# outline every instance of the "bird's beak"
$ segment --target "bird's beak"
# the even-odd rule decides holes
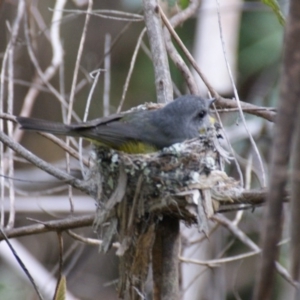
[[[214,125],[216,121],[214,117],[213,119],[213,117],[209,115],[208,117],[209,121],[210,126],[211,125]],[[216,100],[216,98],[212,98],[210,99],[209,100],[209,108]]]
[[[208,128],[212,127],[216,123],[216,119],[209,115],[208,114],[204,127],[202,127],[199,131],[200,134],[205,134],[207,132]]]
[[[216,119],[212,117],[212,116],[208,114],[206,120],[205,128],[201,128],[199,131],[200,134],[204,134],[206,133],[208,128],[212,126],[216,123]],[[216,100],[216,98],[210,98],[212,99],[208,99],[209,103],[208,107],[210,107]]]
[[[212,98],[210,99],[209,100],[209,108],[216,100],[216,98]]]

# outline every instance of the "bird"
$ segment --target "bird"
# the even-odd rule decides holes
[[[141,110],[115,114],[85,122],[68,124],[20,116],[16,118],[17,122],[21,125],[20,129],[50,133],[58,135],[81,137],[91,141],[92,143],[131,154],[149,153],[158,151],[166,147],[197,137],[213,124],[213,119],[209,114],[209,108],[216,99],[207,99],[193,95],[184,95],[170,102],[160,109],[154,110]]]

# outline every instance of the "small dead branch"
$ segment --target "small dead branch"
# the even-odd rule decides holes
[[[24,236],[43,233],[53,231],[60,231],[84,227],[92,225],[94,220],[94,215],[89,215],[87,216],[71,217],[59,220],[53,220],[37,224],[6,230],[4,232],[8,239],[9,238]],[[0,235],[0,241],[4,239],[4,236]]]
[[[43,298],[32,276],[24,264],[21,259],[18,255],[8,239],[8,238],[3,230],[0,227],[0,232],[2,239],[4,239],[10,249],[17,261],[20,266],[25,273],[28,278],[33,286],[36,292],[39,299],[42,300],[43,300]]]
[[[79,180],[72,176],[54,167],[50,164],[44,161],[26,149],[18,143],[14,141],[2,132],[0,132],[0,141],[7,146],[13,150],[28,161],[42,170],[53,176],[74,187],[88,194],[95,195],[96,189],[92,182],[86,182]]]
[[[171,36],[167,28],[164,28],[164,34],[166,46],[167,51],[174,63],[181,73],[186,82],[191,94],[199,94],[198,88],[194,78],[189,68],[180,55],[173,44],[171,38]],[[189,18],[196,12],[200,5],[200,0],[195,0],[190,2],[189,6],[185,10],[181,11],[174,16],[169,20],[171,24],[174,28],[184,22]]]

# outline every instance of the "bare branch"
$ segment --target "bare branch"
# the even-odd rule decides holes
[[[13,114],[14,100],[14,84],[13,80],[14,76],[14,61],[15,57],[14,55],[16,42],[18,34],[21,21],[22,20],[25,8],[25,1],[21,0],[18,5],[17,15],[12,27],[10,44],[9,42],[8,47],[8,88],[7,111],[9,114]],[[11,178],[14,176],[14,158],[13,160],[14,153],[10,148],[7,152],[8,156],[8,165],[7,163],[8,171],[8,176],[10,177],[9,181],[8,179],[9,187],[10,209],[8,222],[7,224],[7,228],[13,228],[15,221],[15,199],[14,184]],[[8,135],[13,137],[13,123],[8,122],[7,126],[8,130]]]
[[[256,252],[261,252],[261,249],[249,238],[235,225],[229,220],[225,217],[221,215],[216,215],[212,218],[224,226],[236,237],[240,240],[251,249]],[[298,285],[297,284],[292,278],[286,269],[277,262],[276,261],[275,265],[277,272],[294,287]],[[276,244],[275,247],[277,246]],[[273,250],[275,253],[274,249]]]
[[[273,111],[273,108],[269,108],[259,107],[257,106],[246,102],[240,101],[241,107],[242,110],[248,113],[256,116],[261,117],[271,122],[275,122],[276,117],[276,113],[277,112]],[[238,109],[237,102],[232,99],[228,99],[220,97],[217,99],[216,106],[217,108],[230,109]]]
[[[164,37],[165,35],[166,48],[171,58],[176,66],[182,74],[190,91],[191,94],[199,94],[198,88],[193,76],[191,72],[186,64],[172,43],[171,36],[168,30],[164,27]],[[200,6],[200,0],[194,0],[189,2],[190,4],[185,10],[181,11],[170,19],[170,23],[174,28],[181,24],[193,15]]]
[[[70,230],[65,231],[73,238],[78,241],[79,241],[88,245],[96,246],[100,246],[103,242],[103,241],[98,239],[86,238],[81,236]],[[120,247],[120,243],[116,242],[114,242],[113,244],[112,242],[112,247],[113,247],[117,249]]]
[[[41,169],[53,176],[78,189],[88,194],[93,194],[93,188],[89,184],[77,179],[47,163],[41,159],[30,152],[18,143],[15,142],[7,136],[2,132],[0,132],[0,141],[2,142],[12,149],[17,153],[36,166]]]
[[[220,37],[222,44],[222,48],[227,69],[233,89],[236,102],[239,109],[239,113],[243,123],[245,130],[246,130],[255,153],[259,162],[262,180],[261,186],[265,187],[266,185],[266,176],[264,167],[261,156],[256,143],[253,138],[248,128],[245,117],[241,108],[240,100],[234,80],[230,67],[227,57],[227,53],[226,53],[223,35],[222,24],[221,26],[220,7],[219,0],[215,0],[217,1],[218,11],[217,9],[218,17],[218,23],[219,27]]]
[[[258,254],[262,251],[258,250],[260,251],[253,251],[246,253],[229,257],[217,259],[207,260],[198,260],[182,257],[180,257],[180,261],[188,263],[191,263],[206,266],[211,268],[212,267],[216,267],[222,264],[238,260],[241,260]]]
[[[111,55],[110,51],[111,47],[111,35],[106,33],[105,37],[104,50],[105,55],[104,64],[105,73],[104,74],[104,79],[103,100],[103,116],[105,117],[109,115],[110,113],[110,100],[111,80]]]
[[[59,220],[53,220],[32,225],[25,226],[23,227],[6,230],[4,231],[5,235],[9,238],[31,235],[54,231],[61,231],[78,228],[90,226],[92,225],[95,217],[93,213],[93,215],[82,216],[74,217],[74,216],[67,218]],[[0,240],[3,240],[5,238],[0,234]]]
[[[40,132],[39,134],[46,138],[50,140],[72,156],[79,161],[80,160],[80,156],[79,153],[69,146],[62,140],[51,134],[45,133]],[[16,118],[16,116],[9,114],[4,113],[0,113],[0,119],[8,120],[13,122],[16,123],[17,123]],[[89,163],[87,159],[83,158],[82,159],[84,165],[89,166]]]
[[[283,201],[288,175],[287,173],[292,145],[292,141],[295,136],[295,127],[299,128],[299,101],[300,87],[299,83],[300,79],[300,56],[298,55],[300,48],[300,2],[296,0],[290,1],[289,16],[289,20],[286,26],[285,48],[281,85],[280,97],[277,120],[275,127],[274,139],[271,151],[271,161],[269,190],[267,200],[262,237],[263,242],[262,247],[263,251],[255,288],[254,299],[271,299],[274,288],[274,280],[275,262],[278,252],[274,249],[281,236],[282,226]],[[299,234],[299,210],[292,212],[292,220],[297,227],[292,230],[293,234],[292,249],[298,251],[300,243]],[[294,209],[299,206],[295,201],[299,202],[299,196],[298,192],[299,181],[295,180],[293,185]],[[298,266],[293,271],[296,280],[299,280],[299,252],[293,254],[294,261]],[[299,158],[297,158],[296,165],[292,167],[294,171],[299,171]],[[293,151],[294,160],[295,152]],[[295,155],[299,156],[299,153]]]
[[[134,66],[135,66],[135,64],[138,52],[139,51],[142,40],[146,31],[146,28],[144,28],[140,34],[131,60],[130,66],[126,79],[123,89],[122,95],[119,106],[118,105],[117,113],[120,113],[122,109],[122,107],[124,103],[126,94],[128,89],[129,81],[130,81]]]
[[[33,105],[40,91],[40,89],[36,87],[45,84],[48,88],[63,105],[67,108],[67,104],[64,99],[58,92],[49,82],[49,81],[55,74],[58,68],[62,61],[63,53],[63,49],[61,44],[60,35],[60,29],[62,14],[61,9],[66,5],[66,0],[55,1],[55,9],[59,10],[53,13],[52,22],[50,30],[52,53],[52,57],[51,64],[46,68],[45,72],[42,71],[36,58],[33,51],[30,38],[28,26],[28,17],[26,11],[24,15],[25,19],[24,26],[25,37],[27,45],[28,52],[31,60],[36,69],[39,76],[35,77],[31,86],[25,97],[21,111],[21,116],[29,116],[33,107]],[[14,133],[14,140],[19,141],[23,135],[23,131],[17,129]]]
[[[109,19],[119,21],[136,22],[140,22],[144,20],[143,16],[138,14],[130,13],[121,11],[113,10],[101,9],[97,10],[87,11],[68,9],[65,9],[62,11],[77,14],[88,14],[92,16],[95,16],[100,17],[105,19]]]
[[[57,145],[62,148],[65,152],[70,154],[73,157],[79,161],[81,161],[82,159],[83,164],[88,167],[89,165],[89,164],[88,160],[84,158],[75,150],[69,146],[61,139],[51,134],[45,133],[40,132],[39,134],[50,140]]]
[[[159,13],[159,7],[156,0],[143,0],[145,21],[151,49],[155,76],[155,80],[157,100],[158,103],[165,103],[169,102],[173,100],[172,82],[171,80],[169,66],[167,57],[166,53],[165,44],[163,39],[162,28]]]
[[[33,278],[24,264],[18,255],[8,239],[8,238],[4,231],[0,228],[0,232],[2,237],[6,242],[11,251],[16,259],[18,263],[22,269],[23,270],[33,286],[40,300],[43,300],[43,298]]]
[[[67,119],[67,123],[70,123],[72,114],[74,101],[75,93],[76,86],[79,68],[85,40],[86,37],[87,27],[89,23],[90,17],[89,13],[92,11],[93,1],[94,0],[89,0],[89,3],[86,16],[82,34],[77,54],[75,66],[73,74],[73,78],[72,82],[70,95],[69,100],[68,112]]]
[[[198,74],[205,84],[212,95],[213,97],[217,98],[221,97],[219,95],[213,88],[209,83],[204,74],[202,73],[195,60],[183,43],[180,38],[177,34],[175,30],[173,28],[168,19],[160,7],[158,7],[159,11],[159,12],[164,23],[172,36],[184,53]]]

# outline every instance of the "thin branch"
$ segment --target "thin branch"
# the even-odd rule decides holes
[[[206,260],[199,260],[187,258],[181,256],[179,257],[180,261],[187,263],[191,263],[199,265],[201,265],[209,267],[217,267],[221,264],[222,264],[238,260],[241,260],[246,258],[251,257],[260,253],[262,251],[260,250],[256,251],[253,251],[246,253],[241,254],[230,257],[222,258],[218,259]]]
[[[110,51],[111,47],[111,35],[106,33],[105,38],[104,49],[104,53],[106,53],[104,63],[104,67],[105,71],[104,76],[103,100],[103,116],[105,117],[109,115],[110,113],[110,99],[111,79],[111,55]]]
[[[36,23],[40,30],[40,33],[43,33],[44,35],[51,44],[51,38],[49,29],[48,29],[46,24],[43,18],[43,17],[37,7],[37,5],[31,5],[30,8],[31,15],[32,15]]]
[[[123,89],[123,91],[119,106],[118,105],[117,113],[120,113],[125,100],[125,98],[128,88],[129,82],[131,78],[132,73],[134,68],[137,56],[143,37],[146,32],[146,28],[144,28],[140,34],[131,60],[130,66],[126,79]]]
[[[240,101],[241,109],[246,112],[253,115],[260,117],[267,120],[271,122],[275,122],[276,116],[277,115],[273,108],[270,108],[260,107],[246,102]],[[216,103],[215,102],[216,107],[221,109],[228,110],[235,109],[233,110],[238,110],[237,104],[235,100],[219,97]]]
[[[80,156],[77,151],[72,148],[69,146],[62,140],[51,134],[40,132],[39,133],[40,135],[48,139],[60,147],[65,151],[67,152],[73,157],[79,161],[80,160]],[[4,113],[0,114],[0,119],[8,120],[13,122],[16,123],[17,123],[16,118],[16,116],[10,114]],[[82,158],[82,160],[85,166],[89,167],[90,165],[88,160],[84,158]]]
[[[37,196],[41,197],[42,196],[52,195],[66,190],[67,188],[67,186],[57,186],[59,187],[44,189],[40,190],[36,190],[33,192],[29,192],[26,190],[24,190],[16,188],[16,194],[22,196],[27,196],[32,197]],[[14,180],[19,181],[19,179],[14,178]],[[29,181],[25,180],[23,181],[29,183]]]
[[[88,183],[81,181],[58,169],[47,163],[41,159],[30,152],[18,143],[15,142],[10,138],[2,132],[0,132],[0,141],[2,142],[12,149],[21,156],[39,168],[43,170],[51,175],[76,188],[88,194],[93,194],[93,190]]]
[[[110,10],[102,9],[89,11],[75,10],[69,9],[65,9],[62,11],[77,14],[88,14],[92,16],[102,17],[100,18],[115,20],[119,21],[136,22],[140,22],[144,20],[144,18],[142,15],[131,13],[120,11],[114,10]],[[121,16],[125,16],[123,17],[115,17],[112,15]]]
[[[35,76],[33,83],[30,88],[25,97],[21,110],[21,116],[29,116],[33,107],[33,105],[40,91],[36,86],[41,86],[39,85],[45,84],[55,97],[66,107],[68,106],[64,98],[60,94],[49,82],[49,81],[55,74],[62,61],[63,54],[63,50],[60,39],[60,27],[61,23],[62,13],[58,11],[53,14],[51,26],[50,30],[52,53],[52,58],[51,63],[46,69],[44,73],[39,65],[38,61],[33,51],[29,33],[27,12],[25,10],[24,19],[25,19],[24,26],[24,30],[27,48],[29,56],[39,76]],[[55,8],[59,10],[65,6],[67,0],[60,0],[55,2]],[[14,140],[19,141],[23,135],[23,131],[16,129],[14,133]],[[80,120],[74,113],[75,119]]]
[[[55,231],[61,231],[78,228],[86,227],[92,225],[94,221],[95,215],[91,215],[83,216],[74,217],[74,216],[59,220],[54,220],[48,221],[41,223],[25,226],[18,228],[11,229],[3,231],[7,238],[11,238],[31,235]],[[4,239],[4,235],[0,235],[0,241]]]
[[[63,264],[63,239],[61,231],[57,231],[57,235],[59,248],[59,256],[58,271],[58,275],[57,282],[54,295],[54,299],[58,298],[57,297],[57,294],[59,289],[61,278],[62,280]]]
[[[150,50],[144,42],[142,40],[141,45],[141,47],[144,52],[148,58],[149,58],[151,62],[152,60],[152,55]],[[173,89],[174,91],[174,95],[177,97],[181,96],[182,94],[179,89],[176,85],[174,81],[172,80]]]
[[[102,70],[100,69],[93,71],[90,75],[93,79],[93,83],[88,96],[86,103],[86,105],[83,118],[83,122],[85,122],[87,121],[91,103],[92,97],[95,90],[95,88],[97,84]],[[83,142],[83,138],[80,138],[79,141],[79,158],[81,170],[83,178],[86,178],[86,172],[83,165],[83,157],[82,153],[83,149],[82,142]],[[96,74],[95,76],[93,75]]]
[[[256,252],[260,252],[261,250],[251,239],[247,237],[243,231],[241,230],[229,220],[225,217],[221,215],[214,215],[212,219],[218,222],[225,227],[236,237],[240,240],[251,249]],[[278,273],[288,282],[293,286],[296,288],[297,284],[292,278],[286,269],[281,265],[277,262],[276,261],[275,266],[275,267]],[[273,250],[275,253],[274,249]]]
[[[40,300],[43,300],[43,298],[33,278],[24,264],[16,252],[11,244],[8,239],[8,237],[5,232],[0,227],[0,231],[2,238],[1,237],[2,241],[4,239],[6,242],[11,251],[24,272],[29,279],[33,286]]]
[[[13,81],[15,85],[18,85],[26,87],[32,87],[38,89],[40,91],[47,93],[51,93],[51,92],[48,88],[43,86],[43,85],[35,83],[36,82],[31,82],[24,80],[14,78]],[[8,77],[4,77],[5,80],[8,81]]]
[[[8,86],[7,111],[9,114],[13,114],[14,100],[14,85],[13,81],[14,75],[14,55],[15,47],[20,25],[24,13],[25,7],[25,1],[21,0],[18,5],[17,15],[11,30],[11,39],[8,45]],[[7,228],[11,228],[14,226],[15,218],[15,200],[14,183],[10,178],[8,181],[9,185],[9,189],[10,207],[9,217],[7,225]],[[7,165],[9,170],[8,175],[11,179],[14,175],[14,158],[13,160],[14,153],[10,148],[7,152],[8,158],[8,163]],[[8,131],[8,135],[11,136],[13,135],[13,124],[9,121],[7,125]]]
[[[277,112],[277,109],[273,107],[260,107],[253,105],[255,107],[251,108],[244,108],[242,107],[243,112],[250,113],[257,111],[262,111],[273,112],[274,114],[272,116],[270,121],[274,121],[273,120]],[[235,112],[239,111],[239,108],[235,107],[237,108],[229,108],[217,109],[217,111],[222,113],[225,112]],[[241,101],[242,104],[249,104],[244,102],[243,102]]]
[[[3,56],[2,63],[0,82],[0,113],[1,115],[4,111],[4,94],[5,86],[4,88],[6,67],[7,66],[9,53],[9,47],[6,47],[6,49]],[[0,189],[1,205],[0,224],[1,228],[3,228],[5,223],[4,204],[5,188],[5,178],[1,176],[0,181]],[[6,172],[6,167],[4,159],[3,159],[5,155],[4,150],[4,144],[0,143],[0,157],[2,157],[2,159],[0,159],[0,171],[3,176]],[[4,123],[2,119],[0,121],[0,132],[4,132]]]
[[[260,165],[261,172],[262,178],[262,186],[265,187],[266,185],[266,176],[264,167],[261,156],[258,149],[257,145],[252,136],[248,128],[243,111],[242,111],[239,97],[232,73],[230,67],[227,57],[223,35],[222,25],[221,24],[220,9],[220,5],[219,0],[216,0],[218,9],[217,8],[218,19],[218,23],[219,27],[220,37],[222,44],[222,48],[226,65],[228,73],[230,78],[234,93],[236,102],[239,109],[239,113],[242,120],[244,126],[248,134],[251,143]]]
[[[93,4],[93,0],[89,0],[89,6],[88,4],[87,12],[83,29],[80,42],[79,44],[79,48],[77,54],[75,66],[73,74],[73,78],[72,82],[70,95],[69,100],[67,120],[68,125],[71,121],[71,119],[73,108],[75,93],[76,86],[81,58],[83,51],[83,47],[85,42],[88,24],[89,24],[90,16],[89,14],[92,10]]]
[[[166,48],[172,60],[183,76],[189,89],[191,94],[197,94],[199,93],[197,85],[195,80],[190,70],[183,59],[179,54],[172,42],[170,32],[164,27],[164,33],[166,45]],[[193,15],[200,6],[200,0],[192,0],[189,5],[185,10],[181,11],[170,19],[170,23],[174,28],[181,24]]]
[[[71,90],[70,94],[69,101],[67,116],[67,124],[70,124],[73,110],[74,103],[75,99],[74,100],[75,94],[76,86],[81,58],[82,57],[83,49],[86,37],[87,29],[89,23],[90,17],[89,13],[91,12],[93,5],[93,0],[89,0],[89,2],[87,10],[88,13],[86,14],[85,21],[80,41],[76,59],[75,66],[73,74],[73,78],[71,86]],[[72,199],[72,188],[70,185],[68,188],[69,192],[69,196],[70,208],[71,212],[74,212],[74,205]],[[68,153],[66,153],[66,163],[67,173],[70,173],[70,157]],[[67,137],[66,142],[68,146],[70,141],[69,137]]]
[[[116,36],[113,40],[110,48],[107,52],[105,52],[102,58],[99,62],[96,67],[100,67],[105,59],[106,56],[110,54],[120,40],[120,39],[122,36],[129,28],[132,24],[132,22],[128,22]],[[86,84],[90,82],[90,80],[85,78],[84,77],[78,84],[75,91],[75,94],[77,94],[79,90],[83,88]],[[76,112],[72,112],[73,116],[75,120],[80,121],[80,118],[74,113]],[[63,104],[61,105],[65,108],[69,107],[65,101],[60,103]],[[34,84],[40,89],[41,89],[40,86],[41,85]],[[47,90],[47,92],[50,92],[50,90]],[[62,93],[61,93],[62,95],[64,94]]]
[[[218,93],[215,91],[206,78],[198,66],[195,60],[183,43],[180,38],[176,32],[173,28],[168,19],[161,8],[159,6],[158,8],[159,12],[164,23],[168,29],[170,33],[179,46],[186,56],[207,87],[213,97],[218,98],[220,97]]]
[[[241,186],[244,186],[244,179],[242,171],[239,163],[236,156],[237,156],[236,153],[233,148],[229,140],[225,130],[223,130],[224,132],[224,137],[231,153],[233,157],[234,161],[235,164],[239,175]],[[224,129],[222,120],[221,119],[219,115],[218,110],[217,112],[214,103],[213,105],[214,109],[215,109],[218,122],[220,125],[222,129]]]
[[[159,7],[156,0],[143,0],[144,13],[146,26],[151,49],[153,66],[154,66],[155,79],[157,102],[160,103],[166,103],[172,101],[173,99],[172,81],[171,80],[169,67],[168,60],[166,53],[165,45],[162,32],[162,28],[159,13]]]
[[[251,249],[254,251],[258,252],[261,250],[260,249],[250,238],[246,236],[244,232],[241,230],[235,225],[230,221],[228,219],[221,215],[215,215],[211,218],[216,221],[225,227],[236,237]]]
[[[165,15],[161,9],[160,10],[161,16],[164,23],[170,32],[172,36],[184,53],[189,61],[201,78],[207,87],[210,92],[217,100],[216,104],[217,108],[225,108],[223,109],[230,108],[237,108],[237,103],[231,99],[222,98],[213,88],[209,83],[205,76],[201,71],[196,62],[175,31]],[[266,110],[261,111],[257,106],[244,102],[240,102],[242,110],[248,110],[248,112],[252,114],[263,118],[272,122],[276,121],[275,120],[276,113],[269,111],[264,111]]]
[[[102,240],[89,238],[83,237],[70,230],[67,230],[66,233],[70,235],[70,236],[76,240],[81,242],[87,244],[87,245],[98,246],[102,245],[103,241]],[[112,247],[118,249],[120,247],[120,243],[118,242],[114,242],[113,244],[112,242]]]
[[[85,166],[89,167],[90,165],[87,159],[83,158],[78,152],[66,144],[62,139],[58,138],[52,134],[40,132],[39,134],[48,139],[60,147],[66,152],[79,161],[83,160],[82,161]]]

